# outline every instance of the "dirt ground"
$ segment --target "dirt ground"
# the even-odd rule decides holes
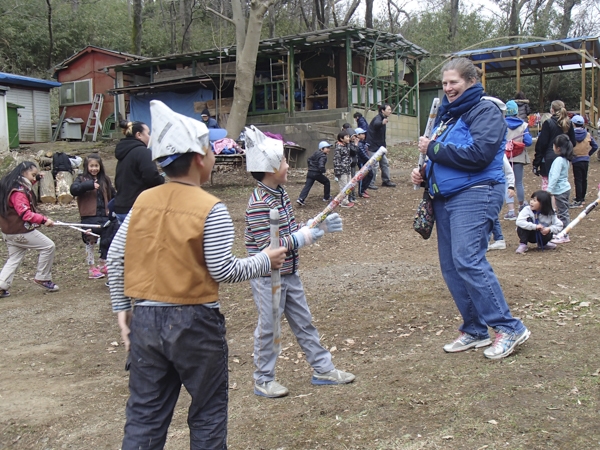
[[[572,231],[571,242],[554,251],[514,254],[518,242],[513,222],[501,221],[509,249],[489,253],[489,258],[500,280],[512,310],[530,329],[533,337],[513,355],[501,361],[487,361],[480,349],[458,354],[445,354],[441,347],[455,338],[460,319],[440,273],[435,232],[426,242],[412,230],[413,213],[421,194],[409,183],[408,174],[418,157],[414,144],[391,148],[392,174],[399,187],[374,190],[370,200],[360,200],[355,208],[343,211],[344,233],[326,236],[316,244],[301,251],[301,274],[316,325],[338,368],[356,373],[356,382],[347,386],[317,387],[310,384],[311,370],[286,324],[282,324],[284,349],[277,365],[277,379],[291,390],[288,398],[266,399],[253,395],[252,335],[257,316],[248,283],[221,286],[222,311],[226,315],[230,358],[229,449],[600,449],[599,400],[600,351],[595,339],[600,335],[599,316],[598,213],[594,212]],[[59,227],[42,230],[58,244],[53,277],[61,289],[59,293],[44,293],[32,283],[37,255],[29,253],[16,276],[10,298],[0,301],[0,449],[120,449],[128,389],[124,350],[104,280],[87,280],[83,246],[79,233]],[[240,171],[219,172],[208,190],[226,202],[236,227],[235,254],[243,256],[243,211],[252,188],[251,178]],[[169,433],[167,449],[189,449],[186,414],[189,397],[182,392]],[[314,216],[322,207],[320,186],[314,186],[305,208],[296,208],[296,217],[302,221]],[[45,208],[52,218],[66,220],[79,218],[75,205]],[[588,201],[596,197],[600,164],[594,157],[590,164]],[[287,187],[293,200],[302,188],[305,172],[292,169]],[[526,194],[538,189],[541,180],[526,171]],[[114,170],[111,145],[101,148],[109,170]],[[70,144],[66,151],[88,152],[78,144]],[[6,261],[6,247],[0,246],[0,261]]]

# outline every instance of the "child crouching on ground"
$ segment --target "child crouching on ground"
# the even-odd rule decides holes
[[[219,282],[237,282],[268,274],[272,268],[280,267],[285,258],[285,249],[266,249],[250,258],[238,259],[231,254],[234,236],[233,224],[226,207],[216,198],[202,189],[200,185],[209,180],[215,157],[210,147],[208,128],[198,121],[173,112],[160,101],[152,100],[150,104],[153,134],[152,159],[157,160],[171,181],[165,184],[146,190],[139,195],[115,237],[109,251],[108,270],[113,311],[117,313],[122,337],[129,352],[128,360],[130,396],[126,408],[125,434],[122,445],[122,450],[145,449],[163,449],[168,429],[182,384],[191,396],[188,417],[191,449],[226,449],[228,392],[228,353],[224,317],[219,310]],[[136,304],[132,312],[132,298]]]
[[[517,231],[520,243],[516,251],[517,254],[522,254],[528,251],[528,242],[535,243],[539,249],[554,249],[558,246],[551,242],[553,235],[559,233],[563,228],[562,222],[557,217],[552,207],[552,203],[551,194],[546,191],[540,190],[533,193],[530,200],[529,205],[524,207],[520,212],[516,221]]]
[[[253,255],[270,246],[270,209],[278,209],[280,217],[280,246],[287,249],[286,259],[281,269],[281,301],[279,311],[284,314],[308,362],[314,370],[311,382],[316,385],[350,383],[356,378],[353,374],[337,370],[333,364],[331,354],[321,345],[318,332],[312,323],[312,319],[298,271],[299,258],[298,251],[303,246],[311,245],[326,232],[342,232],[341,217],[337,214],[329,215],[320,227],[311,229],[307,225],[301,228],[297,226],[289,197],[282,185],[287,181],[288,165],[283,155],[283,145],[261,145],[264,140],[254,139],[255,145],[247,148],[247,169],[259,183],[250,198],[246,212],[245,244],[249,255]],[[273,338],[272,289],[270,276],[265,276],[251,281],[253,295],[258,311],[258,323],[254,333],[255,395],[272,398],[285,396],[290,391],[275,380],[275,367],[278,356],[273,350]],[[258,134],[260,130],[253,130]]]
[[[330,191],[330,182],[326,175],[325,176],[327,159],[331,146],[326,140],[319,143],[319,149],[307,159],[308,169],[306,182],[297,201],[298,204],[305,206],[305,201],[315,181],[323,184],[324,188],[323,201],[327,202],[331,200]]]

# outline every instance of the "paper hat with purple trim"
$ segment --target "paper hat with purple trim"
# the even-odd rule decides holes
[[[152,124],[151,138],[152,160],[167,157],[159,163],[161,167],[167,166],[183,154],[191,152],[198,153],[202,155],[206,155],[208,151],[211,151],[209,139],[209,131],[205,124],[197,120],[175,112],[162,102],[157,100],[150,101],[150,109]]]
[[[246,157],[247,172],[261,172],[276,173],[279,169],[284,156],[284,150],[282,141],[265,136],[261,131],[254,126],[245,127]]]

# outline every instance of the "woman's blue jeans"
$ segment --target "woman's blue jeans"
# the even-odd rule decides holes
[[[472,187],[446,199],[435,198],[433,202],[438,240],[438,250],[442,274],[450,292],[463,319],[463,323],[458,330],[480,338],[489,338],[488,326],[496,330],[508,333],[521,333],[525,328],[521,321],[512,316],[498,280],[486,257],[488,240],[494,221],[498,216],[503,203],[505,184],[497,184]]]

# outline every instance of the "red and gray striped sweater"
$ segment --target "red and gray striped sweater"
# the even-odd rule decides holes
[[[298,269],[299,260],[297,247],[298,243],[291,234],[299,230],[295,218],[290,199],[284,188],[279,185],[277,189],[273,189],[258,181],[258,185],[250,197],[246,211],[245,220],[245,243],[249,256],[256,255],[270,245],[270,209],[279,209],[280,221],[279,231],[280,235],[280,246],[288,248],[285,261],[280,271],[281,275],[287,275],[295,273]]]

